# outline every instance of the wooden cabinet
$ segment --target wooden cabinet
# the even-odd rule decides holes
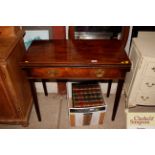
[[[9,26],[11,27],[0,27],[0,123],[7,123],[16,124],[27,125],[32,105],[32,98],[29,84],[24,72],[20,69],[19,64],[19,63],[25,52],[25,46],[24,48],[23,37],[24,33],[19,27],[15,27]]]
[[[15,37],[19,31],[20,29],[20,27],[16,26],[0,26],[0,37]]]
[[[127,74],[125,84],[126,104],[127,102],[128,107],[132,107],[138,105],[145,105],[149,106],[151,105],[155,105],[155,32],[140,32],[138,36],[138,38],[134,38],[132,44],[130,54],[130,59],[132,63],[131,71]]]

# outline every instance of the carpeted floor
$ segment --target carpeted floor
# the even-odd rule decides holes
[[[69,128],[74,129],[76,128],[81,129],[125,129],[126,127],[126,120],[125,107],[125,103],[124,96],[122,95],[119,108],[118,109],[118,110],[115,121],[111,121],[112,109],[113,109],[114,95],[110,95],[110,97],[109,98],[105,97],[104,98],[108,106],[107,107],[107,111],[105,115],[104,124],[102,125],[92,126],[74,127],[71,128],[69,125],[68,113],[67,100],[65,95],[63,96],[56,94],[54,94],[50,93],[47,97],[42,93],[38,93],[39,102],[41,111],[42,119],[42,120],[40,123],[37,119],[37,118],[34,107],[33,106],[32,111],[30,117],[29,126],[27,127],[23,127],[20,125],[13,125],[1,124],[0,127],[2,129],[71,129]]]

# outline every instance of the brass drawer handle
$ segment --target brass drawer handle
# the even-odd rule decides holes
[[[126,61],[122,61],[119,63],[124,64],[129,64],[129,61],[127,59]]]
[[[146,87],[151,87],[155,85],[155,83],[151,83],[151,84],[147,82],[148,83],[144,83],[148,86]]]
[[[141,98],[144,102],[145,101],[149,99],[148,95],[147,97],[141,96]]]
[[[103,76],[105,72],[101,69],[97,69],[96,72],[96,77],[99,78],[103,77]]]
[[[47,71],[47,75],[48,74],[51,76],[56,76],[58,74],[58,70],[51,70]]]

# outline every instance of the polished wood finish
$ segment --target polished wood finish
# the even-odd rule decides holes
[[[68,34],[69,38],[69,39],[74,40],[75,38],[75,33],[74,35],[75,31],[75,27],[73,26],[69,26],[69,36]]]
[[[19,31],[20,29],[20,27],[18,26],[0,26],[0,37],[15,37]]]
[[[64,26],[52,26],[52,30],[53,34],[52,39],[66,39],[66,27]],[[58,86],[58,93],[61,94],[66,94],[67,92],[66,87],[66,83],[64,82],[59,82],[61,81],[57,82]]]
[[[119,80],[119,84],[117,90],[113,113],[113,120],[114,120],[117,110],[122,89],[122,82],[125,78],[126,72],[130,71],[131,64],[125,51],[120,40],[105,40],[104,42],[101,40],[53,40],[45,41],[34,41],[20,63],[21,67],[26,71],[28,79],[32,82],[36,79],[43,79],[60,80],[64,81],[73,80],[77,81],[86,80],[100,80],[98,81],[107,80]],[[39,119],[39,113],[38,116]]]
[[[129,34],[129,31],[130,27],[128,26],[123,26],[122,29],[121,38],[120,39],[122,43],[122,46],[125,48],[128,38]]]
[[[40,68],[41,67],[37,68],[30,69],[28,74],[29,76],[29,78],[37,78],[35,79],[42,77],[42,79],[65,79],[75,79],[73,80],[80,79],[88,79],[88,76],[90,80],[99,79],[100,79],[104,78],[105,80],[113,78],[114,79],[123,79],[124,77],[124,73],[120,70],[122,69],[115,68],[117,69],[111,68],[107,68],[103,69],[102,67],[94,67],[96,68],[88,67],[57,67],[44,67]]]
[[[48,93],[46,84],[46,80],[42,80],[43,87],[45,96],[48,96]]]
[[[111,88],[112,82],[112,80],[109,80],[108,83],[107,96],[108,97],[109,97]]]
[[[8,27],[8,31],[6,30],[7,28],[5,27],[5,31],[14,33],[9,35],[7,34],[9,33],[3,33],[4,27],[0,27],[0,31],[4,34],[0,37],[0,123],[20,124],[24,126],[28,125],[28,120],[32,105],[32,98],[29,84],[24,72],[23,72],[19,66],[19,62],[22,58],[25,52],[25,49],[22,37],[23,39],[24,32],[19,29],[19,31],[15,33],[13,32],[16,32],[11,30],[15,30],[19,28]]]
[[[101,40],[37,40],[39,41],[34,41],[30,47],[27,53],[25,53],[23,60],[20,64],[24,66],[25,67],[57,67],[84,67],[88,66],[93,67],[102,67],[106,68],[113,67],[117,68],[124,67],[121,69],[129,69],[128,67],[130,66],[130,62],[126,53],[122,47],[121,41],[117,40],[105,40],[104,42]]]
[[[129,28],[131,27],[127,26],[122,26],[122,30],[120,40],[122,47],[125,48],[128,38],[129,32]],[[69,39],[74,40],[75,38],[75,27],[74,26],[70,26],[69,29]],[[113,80],[108,80],[108,86],[107,93],[107,97],[109,97],[111,89],[112,81]],[[102,39],[102,41],[105,41],[105,39]]]
[[[52,26],[52,38],[55,39],[66,39],[66,30],[65,26]]]
[[[38,31],[42,30],[40,31],[46,31],[44,30],[48,31],[49,35],[49,39],[52,39],[52,31],[51,26],[22,26],[22,29],[25,31],[34,31],[38,30],[36,31],[40,30]],[[42,83],[45,96],[48,96],[47,86],[46,85],[46,81],[44,80],[41,81]]]

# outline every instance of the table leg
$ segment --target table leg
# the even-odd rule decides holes
[[[43,87],[45,96],[48,96],[48,93],[46,84],[46,80],[42,80]]]
[[[35,110],[37,114],[38,120],[41,121],[41,117],[40,110],[39,106],[38,101],[36,90],[35,84],[34,80],[29,80],[30,82],[31,90],[33,98],[35,109]]]
[[[112,80],[108,80],[108,86],[107,93],[107,97],[109,97],[111,88],[112,82]]]
[[[112,121],[116,120],[115,119],[115,118],[119,104],[120,99],[123,86],[124,80],[119,80],[118,82],[116,94],[114,104],[112,116]]]

